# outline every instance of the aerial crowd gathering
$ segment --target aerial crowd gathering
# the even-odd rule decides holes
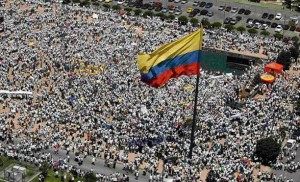
[[[163,176],[177,182],[184,181],[205,181],[208,171],[213,170],[217,181],[253,181],[259,179],[277,181],[294,181],[284,175],[262,169],[261,164],[252,159],[257,139],[267,136],[281,136],[280,128],[285,127],[290,131],[296,127],[297,117],[292,111],[292,101],[299,97],[300,77],[284,72],[276,76],[276,81],[272,84],[259,83],[256,87],[261,97],[240,97],[244,87],[249,88],[253,85],[252,81],[258,73],[263,73],[264,64],[251,65],[241,76],[231,75],[216,76],[215,72],[201,70],[197,124],[195,145],[192,160],[188,159],[190,128],[188,122],[193,113],[193,102],[195,77],[184,76],[170,81],[166,86],[156,89],[148,86],[140,81],[140,76],[136,64],[136,57],[139,52],[150,53],[163,44],[177,39],[198,29],[189,25],[180,25],[163,21],[158,18],[146,18],[120,15],[116,12],[97,10],[53,3],[49,7],[38,1],[10,1],[3,10],[5,29],[1,34],[0,77],[0,90],[33,92],[30,94],[0,94],[0,119],[0,153],[12,156],[24,161],[31,162],[39,166],[44,160],[59,170],[69,171],[73,170],[72,166],[57,165],[52,156],[64,151],[68,157],[61,159],[68,165],[69,153],[75,153],[77,162],[81,165],[86,164],[84,156],[91,156],[93,163],[101,158],[105,160],[105,165],[111,167],[121,162],[124,167],[123,173],[107,174],[97,173],[94,168],[98,181],[138,181],[141,175],[147,176],[148,181],[162,181]],[[284,43],[273,38],[254,36],[217,30],[204,30],[203,46],[224,49],[236,49],[258,54],[264,44],[264,52],[272,62],[280,50],[290,46],[290,42]],[[300,167],[299,161],[294,161],[298,147],[298,142],[296,149],[281,153],[273,168],[297,171]],[[86,171],[78,169],[77,173],[82,176]],[[228,103],[238,103],[238,109]],[[49,149],[55,149],[54,155],[49,153]],[[136,178],[128,178],[130,173]],[[40,176],[40,182],[46,177]],[[283,141],[287,138],[279,138]]]

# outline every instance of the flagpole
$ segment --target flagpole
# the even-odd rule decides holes
[[[191,136],[190,140],[189,155],[189,159],[192,159],[192,156],[194,144],[195,136],[194,137],[195,133],[196,121],[197,112],[197,108],[198,92],[199,82],[200,74],[197,74],[196,83],[195,97],[194,102],[193,120],[192,125]]]
[[[195,136],[194,137],[195,133],[196,123],[197,109],[198,93],[200,91],[198,91],[200,75],[200,63],[198,65],[199,74],[197,74],[196,83],[195,95],[194,104],[193,118],[191,134],[190,141],[189,153],[188,158],[191,159],[192,159],[192,156],[194,144]],[[202,37],[200,39],[200,44],[202,44]],[[201,27],[201,28],[203,32],[202,24]],[[202,36],[202,33],[201,34],[200,36]],[[200,60],[198,61],[200,62]]]

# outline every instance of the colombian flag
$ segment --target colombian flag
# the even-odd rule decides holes
[[[170,78],[177,78],[182,75],[196,75],[200,74],[200,62],[202,46],[203,28],[201,27],[200,29],[180,39],[170,43],[164,45],[156,50],[150,54],[138,54],[138,68],[141,73],[141,80],[147,84],[153,87],[158,87],[162,86],[167,83]]]

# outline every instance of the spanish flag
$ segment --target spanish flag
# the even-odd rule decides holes
[[[139,54],[137,62],[139,71],[141,72],[141,80],[147,84],[153,87],[158,87],[162,86],[167,83],[170,78],[177,78],[182,75],[196,75],[200,74],[200,62],[202,45],[203,29],[202,26],[200,29],[180,39],[170,43],[164,45],[156,50],[150,54]]]

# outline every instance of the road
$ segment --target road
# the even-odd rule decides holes
[[[79,166],[77,162],[75,162],[75,154],[71,152],[69,154],[70,158],[70,162],[68,164],[75,166],[80,169],[86,171],[91,171],[91,169],[92,169],[94,173],[98,173],[108,175],[118,172],[122,174],[126,174],[130,177],[130,181],[147,182],[149,181],[149,177],[148,175],[144,176],[143,177],[142,172],[140,169],[140,174],[138,180],[136,180],[134,175],[131,173],[126,173],[123,169],[123,164],[118,162],[115,169],[107,167],[104,165],[105,163],[103,159],[97,158],[95,164],[96,165],[92,165],[92,157],[88,156],[87,157],[83,159],[83,164]],[[67,158],[66,151],[67,150],[59,150],[58,154],[56,154],[53,148],[48,149],[44,152],[50,152],[52,156],[54,161],[63,160]],[[16,145],[20,139],[14,139],[14,144]],[[5,142],[0,141],[2,145],[2,146],[6,146]]]

